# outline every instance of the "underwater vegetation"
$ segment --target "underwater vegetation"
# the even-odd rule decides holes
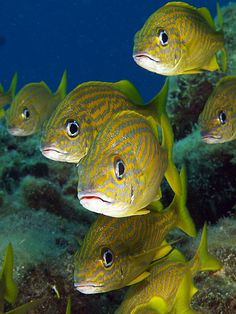
[[[9,268],[14,280],[12,286],[14,291],[18,290],[18,298],[4,298],[13,301],[16,308],[33,300],[43,300],[29,314],[94,314],[112,314],[120,307],[127,288],[102,294],[88,295],[79,293],[74,286],[74,271],[77,266],[74,261],[75,254],[84,244],[83,239],[93,234],[91,225],[107,219],[86,210],[80,205],[77,196],[78,167],[74,164],[51,161],[43,156],[39,150],[40,134],[22,138],[10,136],[7,130],[7,123],[1,119],[0,126],[0,254],[4,262],[5,249],[10,241],[12,244],[15,258],[14,267]],[[199,273],[195,277],[194,284],[199,291],[192,298],[191,304],[198,312],[210,314],[231,314],[236,312],[236,235],[235,196],[236,179],[234,175],[236,163],[235,141],[218,145],[208,145],[201,140],[199,131],[195,125],[206,101],[220,77],[230,73],[234,68],[236,74],[236,59],[235,54],[236,42],[233,29],[235,30],[234,11],[236,15],[236,4],[230,4],[227,8],[223,8],[225,43],[228,56],[228,72],[203,73],[172,78],[168,102],[168,108],[175,134],[174,160],[179,170],[185,163],[187,172],[187,206],[199,230],[205,221],[213,223],[208,228],[208,249],[223,265],[222,269],[214,273],[210,272]],[[174,230],[169,236],[170,242],[177,246],[189,261],[195,255],[199,242],[199,236],[195,242]],[[170,203],[174,194],[164,182],[162,189],[165,203]],[[173,139],[170,135],[168,151],[169,165],[171,164]],[[93,243],[86,246],[86,252],[93,254],[92,249],[98,234],[96,229]],[[129,249],[129,237],[123,241]],[[112,256],[108,250],[108,265]],[[119,162],[118,175],[123,168]],[[8,312],[12,306],[5,305]],[[162,127],[162,133],[166,135],[166,130]],[[86,265],[94,261],[93,256]],[[13,255],[9,249],[7,256]],[[72,124],[70,120],[69,131]],[[5,256],[5,261],[10,259]],[[107,262],[106,257],[102,261]]]

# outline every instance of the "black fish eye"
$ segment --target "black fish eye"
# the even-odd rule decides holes
[[[160,31],[159,29],[158,35],[160,42],[162,46],[166,46],[168,43],[168,38],[169,40],[167,32],[165,30],[161,29]]]
[[[111,266],[112,266],[114,258],[113,260],[113,252],[108,248],[103,248],[102,251],[102,259],[104,267],[107,268]]]
[[[125,168],[123,160],[119,158],[116,158],[114,164],[116,178],[120,180],[123,178],[125,172]]]
[[[80,130],[80,128],[79,123],[75,120],[68,120],[66,124],[67,134],[71,137],[75,137],[79,134]]]
[[[220,111],[218,114],[218,117],[221,124],[225,124],[226,120],[226,113],[224,111]]]
[[[24,108],[22,112],[22,115],[25,120],[28,120],[30,116],[30,110],[29,112],[28,108]]]

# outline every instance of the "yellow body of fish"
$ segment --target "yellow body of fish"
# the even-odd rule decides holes
[[[57,91],[54,95],[44,82],[34,83],[30,83],[26,85],[18,92],[13,101],[8,111],[6,116],[7,120],[7,125],[9,133],[16,136],[27,136],[35,133],[41,130],[43,123],[47,120],[58,104],[64,98],[66,91],[66,70],[63,75]]]
[[[150,269],[150,276],[136,285],[129,288],[121,305],[115,313],[118,314],[166,314],[170,313],[183,314],[196,314],[198,313],[191,308],[190,304],[192,296],[197,292],[197,288],[193,285],[193,278],[197,271],[210,270],[219,270],[222,266],[220,262],[213,256],[209,254],[207,249],[206,226],[204,226],[201,241],[198,249],[192,261],[186,262],[184,256],[179,251],[174,250],[168,257],[154,263],[154,264]]]
[[[219,81],[213,92],[209,98],[202,112],[199,117],[199,123],[201,130],[201,134],[203,141],[209,144],[220,143],[231,141],[236,139],[236,76],[226,76]]]
[[[133,56],[136,63],[149,71],[165,75],[173,75],[198,73],[204,70],[214,71],[220,69],[216,59],[216,52],[221,49],[224,54],[224,58],[223,62],[225,67],[226,59],[224,47],[224,41],[223,32],[216,32],[213,20],[207,8],[196,8],[184,2],[168,2],[149,17],[140,31],[135,35]]]
[[[4,90],[1,84],[0,85],[0,118],[5,116],[5,112],[4,107],[6,105],[10,105],[13,99],[14,98],[17,81],[17,73],[15,73],[13,77],[11,82],[10,87],[5,93]]]
[[[156,126],[151,124],[147,118],[133,111],[122,111],[115,116],[98,134],[92,144],[88,153],[80,162],[78,166],[78,197],[82,206],[92,211],[114,217],[122,217],[134,215],[146,214],[148,211],[144,208],[153,201],[160,198],[160,185],[166,171],[168,163],[167,152],[159,143]]]
[[[172,228],[178,227],[191,236],[195,236],[195,227],[186,207],[186,180],[184,170],[181,173],[181,182],[183,185],[183,192],[181,197],[176,195],[169,207],[161,212],[153,211],[146,215],[121,218],[111,218],[106,216],[100,215],[90,228],[84,240],[80,249],[75,255],[74,285],[80,292],[88,294],[105,292],[117,289],[133,284],[142,280],[149,275],[147,268],[153,260],[157,259],[161,254],[162,243],[165,237]]]

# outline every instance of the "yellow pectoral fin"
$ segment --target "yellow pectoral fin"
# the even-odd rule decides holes
[[[130,286],[137,283],[142,281],[150,275],[150,272],[145,271],[133,280],[126,285],[129,286]]]
[[[137,215],[144,215],[150,213],[150,210],[149,210],[145,208],[143,209],[142,209],[130,215],[130,216]]]
[[[1,108],[0,111],[0,119],[4,117],[5,116],[5,112],[4,109]]]

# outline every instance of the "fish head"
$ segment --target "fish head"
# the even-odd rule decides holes
[[[72,92],[60,103],[43,128],[43,132],[41,140],[40,149],[43,155],[48,158],[53,160],[65,162],[77,163],[86,155],[94,136],[94,132],[90,118],[86,111],[82,110],[80,105],[77,100],[74,99],[74,93]]]
[[[7,128],[9,133],[15,136],[27,136],[32,134],[36,132],[39,126],[40,122],[40,113],[37,108],[35,101],[37,102],[37,99],[34,99],[31,95],[32,91],[27,86],[21,90],[16,96],[13,100],[9,109],[6,115],[7,124]]]
[[[162,21],[162,19],[158,11],[149,17],[149,18],[142,28],[142,29],[137,32],[134,39],[133,57],[136,63],[140,66],[152,72],[167,75],[174,75],[177,67],[182,57],[182,43],[180,33],[177,25],[169,25],[167,20]]]
[[[103,151],[99,149],[100,153],[94,154],[92,148],[89,154],[78,164],[78,197],[82,206],[92,211],[114,217],[122,217],[132,215],[136,209],[138,197],[140,196],[145,185],[145,177],[137,162],[136,157],[130,144],[129,153],[115,152],[112,148]]]
[[[77,290],[83,293],[88,294],[107,292],[124,287],[134,280],[141,273],[145,270],[152,257],[145,258],[142,254],[142,259],[136,256],[136,252],[142,250],[138,231],[136,236],[134,236],[137,230],[133,227],[137,216],[122,218],[113,218],[101,215],[91,226],[83,241],[81,246],[74,256],[74,285]]]
[[[203,141],[209,144],[220,143],[228,142],[235,138],[236,132],[235,117],[236,95],[234,91],[229,93],[227,90],[216,89],[209,98],[203,110],[199,116],[198,123],[201,129],[200,133]]]

